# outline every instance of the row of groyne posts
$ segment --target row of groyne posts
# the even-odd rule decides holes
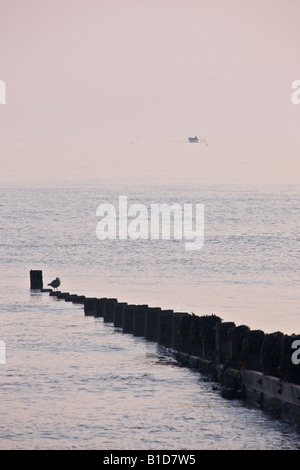
[[[158,344],[170,350],[177,361],[184,366],[193,368],[217,383],[223,398],[239,398],[270,411],[278,417],[300,425],[300,364],[292,360],[293,350],[292,345],[300,339],[300,335],[286,335],[281,332],[265,333],[260,330],[252,330],[246,325],[236,326],[234,322],[224,322],[215,314],[202,316],[144,305],[134,305],[121,302],[114,298],[94,298],[43,288],[42,271],[30,271],[31,289],[37,289],[59,299],[83,305],[83,309],[86,316],[102,317],[104,322],[111,323],[122,331]]]

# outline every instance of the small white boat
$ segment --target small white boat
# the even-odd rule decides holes
[[[198,140],[197,136],[193,137],[190,137],[188,138],[189,142],[199,142],[199,138]]]
[[[202,143],[206,145],[208,145],[205,139],[201,138],[200,139],[196,136],[194,137],[189,137],[188,140],[190,143]]]

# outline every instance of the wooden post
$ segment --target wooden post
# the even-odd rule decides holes
[[[162,309],[158,307],[149,307],[146,312],[145,319],[145,338],[149,341],[156,342],[158,338],[158,317],[159,313]]]
[[[148,305],[144,304],[146,305],[137,305],[135,309],[134,316],[134,323],[133,332],[134,336],[138,336],[143,337],[145,336],[145,318],[146,312],[148,308]]]
[[[230,349],[229,338],[228,334],[229,330],[236,326],[234,322],[221,322],[216,325],[216,344],[215,348],[216,352],[216,360],[217,364],[228,364],[230,359]]]
[[[106,322],[110,323],[114,323],[114,319],[116,307],[118,302],[117,303],[117,299],[110,298],[105,300],[103,308],[103,321]]]
[[[114,314],[114,326],[122,328],[123,326],[123,313],[125,308],[128,304],[125,302],[119,302],[121,303],[117,303]]]
[[[40,270],[31,270],[30,273],[30,288],[33,289],[43,289],[43,278],[42,271]]]
[[[159,312],[158,317],[158,336],[157,340],[158,344],[160,344],[168,348],[172,348],[173,332],[173,317],[174,311],[172,310],[163,310]]]
[[[98,299],[96,298],[85,298],[84,303],[84,312],[85,316],[94,316],[97,309],[97,305]]]
[[[135,305],[127,305],[124,307],[123,314],[123,332],[126,333],[133,333],[134,325],[134,319]]]
[[[242,353],[243,341],[246,334],[250,329],[247,325],[240,325],[235,327],[230,328],[228,333],[230,350],[230,366],[234,369],[239,369],[243,366],[242,361]]]
[[[173,322],[172,331],[173,329],[172,348],[177,352],[180,348],[180,326],[181,320],[183,316],[188,316],[188,312],[174,312],[173,317],[172,315]]]

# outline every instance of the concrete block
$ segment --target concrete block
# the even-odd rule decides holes
[[[299,385],[283,381],[277,377],[264,375],[263,373],[257,371],[245,370],[240,371],[242,379],[242,383],[245,388],[246,399],[254,402],[253,397],[257,397],[257,402],[265,409],[272,411],[272,413],[285,418],[296,423],[300,424],[300,387]]]
[[[265,376],[262,372],[243,369],[241,372],[242,382],[245,387],[261,392],[266,395],[273,397],[280,398],[280,394],[279,392],[282,388],[280,379],[276,377],[272,376]]]
[[[295,406],[300,407],[300,385],[288,382],[283,381],[281,384],[281,388],[278,392],[282,401],[289,403]]]
[[[281,418],[297,425],[298,426],[300,426],[300,408],[285,402],[282,402],[281,417]]]

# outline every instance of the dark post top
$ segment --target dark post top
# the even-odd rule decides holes
[[[30,288],[33,289],[43,289],[43,278],[42,271],[40,270],[31,270],[30,273]]]

